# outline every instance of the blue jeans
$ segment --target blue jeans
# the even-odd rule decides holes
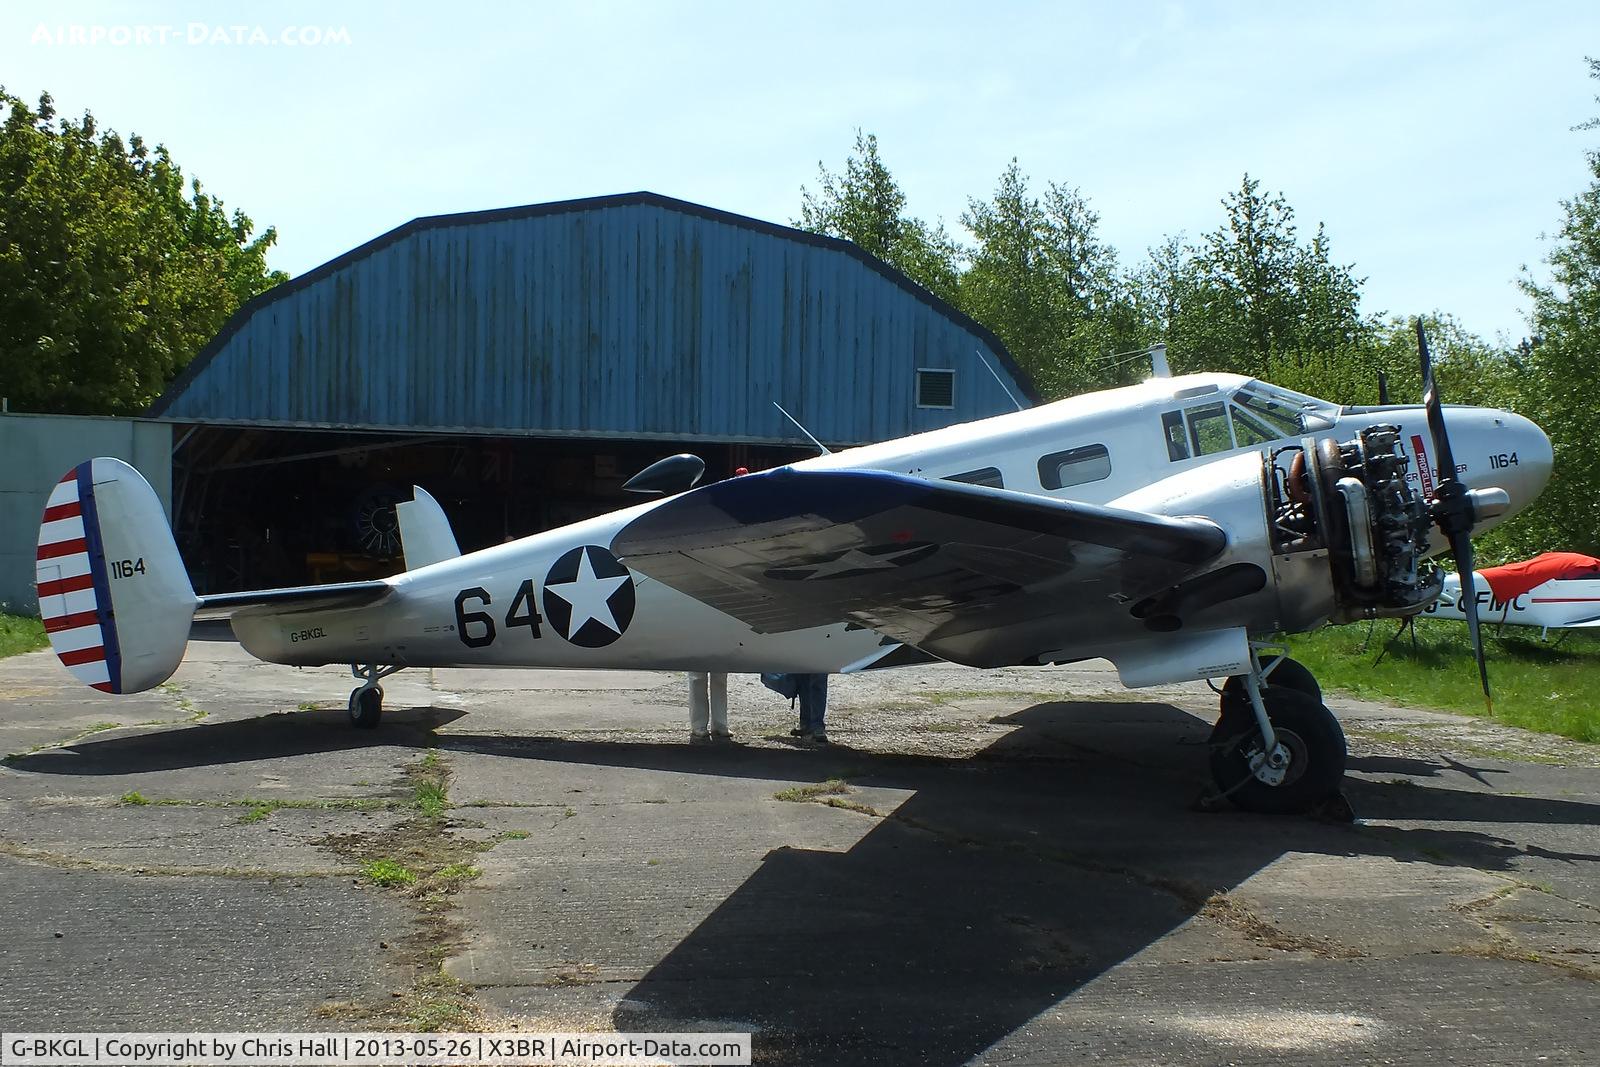
[[[797,693],[800,717],[800,729],[807,734],[825,733],[825,717],[826,713],[828,674],[799,674],[793,676],[797,684]]]

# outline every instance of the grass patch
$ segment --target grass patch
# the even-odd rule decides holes
[[[362,873],[375,884],[383,886],[404,886],[414,884],[417,880],[417,874],[396,860],[385,858],[370,861],[362,864]]]
[[[248,798],[226,799],[150,798],[132,791],[121,798],[121,803],[135,805],[175,806],[219,808],[246,808],[251,810],[239,821],[256,822],[281,809],[292,809],[326,811],[373,811],[392,810],[407,806],[396,800],[373,797],[333,798],[273,799]]]
[[[445,882],[456,882],[472,880],[481,876],[483,872],[480,868],[463,862],[449,864],[441,869],[433,876]]]
[[[412,802],[414,807],[425,816],[429,818],[439,818],[449,806],[446,786],[440,781],[424,781],[416,785]]]
[[[1360,625],[1331,627],[1289,639],[1293,655],[1316,675],[1322,686],[1359,696],[1487,718],[1474,660],[1464,623],[1426,619],[1416,622],[1416,646],[1408,635],[1390,643],[1393,628],[1380,621],[1364,651],[1368,628]],[[1485,648],[1495,700],[1494,721],[1592,743],[1600,743],[1600,703],[1593,698],[1600,689],[1600,637],[1572,632],[1557,646],[1537,641],[1535,631],[1508,627],[1506,637],[1495,637],[1492,625],[1485,627]]]
[[[145,806],[151,804],[151,800],[138,791],[131,791],[126,793],[121,797],[119,802],[124,805],[135,806]]]
[[[41,620],[28,617],[0,614],[0,658],[38,650],[48,645],[48,640]]]
[[[426,818],[433,820],[439,819],[451,805],[448,799],[449,770],[436,750],[429,750],[419,761],[407,770],[407,775],[412,785],[412,806]]]
[[[497,835],[498,840],[504,841],[521,840],[525,840],[532,836],[528,831],[516,830],[506,830]]]
[[[125,724],[118,722],[104,721],[95,723],[68,738],[58,741],[45,742],[34,746],[22,752],[11,753],[0,758],[0,763],[13,764],[29,756],[51,749],[67,747],[100,732],[122,728]]]
[[[807,802],[830,796],[841,796],[849,793],[849,787],[842,779],[834,778],[824,782],[788,788],[773,794],[775,800],[789,802]]]

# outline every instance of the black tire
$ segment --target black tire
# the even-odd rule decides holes
[[[1211,737],[1214,742],[1245,725],[1254,726],[1254,715],[1240,675],[1226,679],[1221,691],[1220,715]],[[1322,692],[1314,676],[1303,664],[1284,656],[1266,678],[1269,685],[1298,690],[1322,704]]]
[[[1269,685],[1293,689],[1309,695],[1320,703],[1322,699],[1322,692],[1313,674],[1302,663],[1284,656],[1265,679]],[[1225,701],[1231,696],[1248,706],[1241,676],[1234,676],[1227,679],[1222,688],[1222,694]]]
[[[352,693],[349,704],[349,714],[352,725],[359,729],[371,729],[377,727],[381,719],[383,694],[382,686],[360,688]]]
[[[1269,685],[1262,694],[1268,717],[1291,758],[1283,782],[1275,787],[1257,779],[1250,771],[1249,760],[1259,749],[1261,740],[1252,715],[1247,721],[1242,716],[1219,723],[1218,732],[1223,735],[1214,742],[1210,763],[1216,786],[1236,806],[1245,810],[1273,814],[1303,813],[1333,798],[1340,790],[1347,757],[1346,739],[1338,721],[1322,703],[1295,689]]]

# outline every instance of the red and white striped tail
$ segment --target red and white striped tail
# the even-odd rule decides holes
[[[38,593],[41,615],[53,649],[70,672],[81,681],[104,692],[120,692],[120,660],[115,623],[110,613],[111,602],[102,577],[99,590],[91,561],[83,505],[92,499],[92,482],[83,486],[92,464],[85,463],[64,477],[51,492],[40,529],[37,556]]]
[[[92,688],[109,693],[138,692],[165,681],[181,660],[196,601],[171,536],[160,500],[138,472],[121,461],[101,458],[82,463],[53,487],[43,516],[38,539],[36,574],[40,612],[54,652],[72,675]]]

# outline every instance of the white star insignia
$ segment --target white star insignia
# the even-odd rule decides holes
[[[579,632],[592,619],[620,635],[623,629],[616,621],[608,602],[613,593],[631,580],[628,574],[605,579],[595,575],[589,550],[585,549],[581,555],[577,574],[572,581],[548,585],[546,591],[558,597],[570,605],[572,610],[566,634],[569,638]]]

